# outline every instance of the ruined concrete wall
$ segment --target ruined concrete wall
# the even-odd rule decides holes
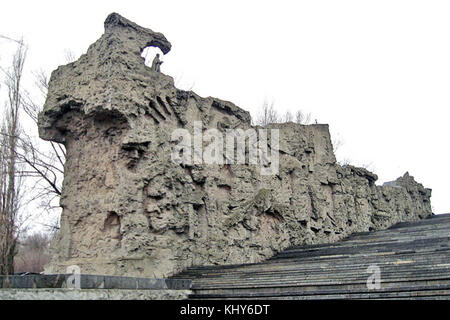
[[[417,220],[431,214],[430,198],[431,193],[407,174],[390,186],[375,186],[376,176],[364,169],[337,165],[327,125],[272,124],[269,128],[280,130],[279,171],[277,175],[261,175],[259,166],[249,165],[176,164],[170,159],[175,142],[170,140],[173,129],[184,128],[193,133],[194,121],[201,121],[204,128],[216,128],[221,131],[231,128],[252,129],[249,113],[229,102],[176,89],[172,77],[150,70],[140,55],[145,46],[157,46],[166,54],[172,47],[163,35],[138,26],[116,14],[111,14],[105,22],[105,34],[77,61],[60,67],[52,73],[47,100],[39,119],[40,137],[65,144],[67,151],[63,189],[61,229],[53,245],[53,258],[46,273],[65,272],[66,266],[75,264],[80,266],[83,273],[140,276],[166,277],[192,265],[246,263],[260,261],[289,246],[336,241],[354,232],[387,228],[396,222]]]
[[[190,290],[139,290],[135,289],[131,290],[127,289],[0,289],[0,300],[184,300],[188,298],[189,294],[193,294]]]

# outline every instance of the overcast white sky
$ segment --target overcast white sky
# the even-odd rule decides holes
[[[64,50],[72,50],[78,57],[103,33],[103,22],[109,13],[116,12],[141,25],[164,34],[172,44],[172,51],[163,58],[162,72],[175,77],[181,89],[191,88],[202,96],[212,96],[231,101],[254,114],[265,100],[273,101],[280,111],[300,109],[312,113],[319,123],[329,123],[332,134],[345,142],[338,152],[338,159],[349,159],[356,165],[371,164],[370,168],[380,176],[378,183],[393,180],[407,171],[425,186],[433,189],[432,205],[436,213],[450,212],[448,161],[450,157],[449,147],[450,65],[450,1],[379,0],[375,1],[229,1],[123,1],[23,1],[15,0],[0,3],[0,34],[15,38],[23,37],[29,45],[27,71],[43,68],[49,73],[64,62]],[[8,62],[8,42],[0,39],[0,65]]]

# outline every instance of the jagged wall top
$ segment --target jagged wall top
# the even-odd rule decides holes
[[[153,31],[147,28],[142,27],[116,13],[111,13],[106,19],[104,23],[105,29],[105,34],[120,32],[118,33],[122,35],[125,29],[129,33],[129,37],[133,34],[132,38],[128,39],[133,41],[133,43],[137,44],[139,49],[139,53],[141,53],[143,49],[150,46],[157,47],[165,54],[169,52],[171,48],[171,44],[165,37],[162,33],[153,32]]]
[[[174,105],[174,111],[181,124],[186,124],[185,113],[187,98],[192,97],[198,101],[199,96],[192,92],[187,92],[175,88],[173,78],[162,73],[153,71],[145,64],[145,60],[141,55],[143,48],[150,46],[158,47],[165,53],[169,52],[171,45],[164,35],[138,25],[116,13],[111,13],[105,21],[105,33],[76,61],[57,68],[51,75],[47,97],[43,110],[39,117],[39,133],[41,138],[62,143],[66,141],[67,135],[84,126],[73,122],[72,112],[79,112],[85,116],[105,116],[110,115],[117,119],[121,119],[130,124],[130,119],[139,118],[161,91],[165,92],[166,96]],[[250,125],[250,114],[246,111],[229,102],[209,97],[209,105],[214,108],[219,109],[234,116],[246,125]],[[76,131],[73,136],[78,136]]]
[[[41,138],[61,142],[65,141],[67,133],[70,133],[70,111],[80,112],[87,116],[111,113],[118,118],[127,119],[131,116],[139,116],[140,106],[149,104],[145,95],[149,95],[163,87],[173,86],[173,78],[159,73],[152,72],[145,64],[141,54],[144,48],[151,46],[158,47],[165,53],[170,51],[171,45],[164,35],[142,27],[115,13],[111,13],[105,21],[105,32],[77,61],[58,67],[50,76],[48,95],[42,112],[39,117],[39,133]]]

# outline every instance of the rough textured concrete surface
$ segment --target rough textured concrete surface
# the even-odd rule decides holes
[[[168,279],[146,278],[101,275],[90,275],[80,274],[76,276],[73,274],[54,274],[50,275],[34,274],[28,274],[26,275],[10,275],[0,276],[0,289],[32,289],[69,288],[92,289],[125,289],[148,290],[186,290],[191,288],[191,281],[187,279]]]
[[[288,247],[296,245],[334,242],[354,232],[384,229],[400,221],[413,221],[431,215],[430,190],[418,183],[408,174],[385,186],[376,186],[377,176],[366,169],[337,165],[327,125],[302,125],[290,123],[268,125],[280,129],[279,172],[275,175],[261,175],[259,166],[242,164],[208,165],[181,165],[170,161],[174,144],[170,134],[177,128],[184,128],[193,133],[194,121],[201,121],[204,128],[215,128],[221,131],[231,128],[252,129],[249,113],[229,102],[210,97],[204,99],[193,92],[175,89],[173,78],[146,66],[140,52],[147,46],[157,46],[166,54],[172,46],[163,35],[141,27],[116,14],[112,14],[105,20],[105,32],[78,61],[60,67],[52,73],[47,100],[39,119],[39,131],[42,138],[63,143],[68,151],[61,203],[63,210],[60,232],[53,245],[53,258],[45,272],[62,273],[70,265],[79,265],[82,273],[158,277],[167,277],[191,265],[246,263],[261,261]]]
[[[103,289],[0,289],[0,300],[185,300],[192,292],[188,290],[143,290]]]

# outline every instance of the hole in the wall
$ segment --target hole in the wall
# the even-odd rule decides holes
[[[321,230],[315,227],[312,226],[310,227],[311,231],[312,231],[316,234]]]
[[[196,211],[201,211],[199,210],[203,209],[204,204],[203,206],[203,204],[194,203],[193,205],[193,209]]]
[[[104,222],[104,231],[110,235],[112,239],[116,239],[120,241],[121,240],[120,225],[120,218],[119,216],[116,212],[112,211],[108,212],[107,216]]]
[[[151,67],[154,57],[155,57],[159,52],[160,58],[164,56],[163,52],[158,48],[156,47],[150,47],[152,46],[144,48],[144,49],[141,54],[141,57],[143,57],[145,62],[145,65]]]

